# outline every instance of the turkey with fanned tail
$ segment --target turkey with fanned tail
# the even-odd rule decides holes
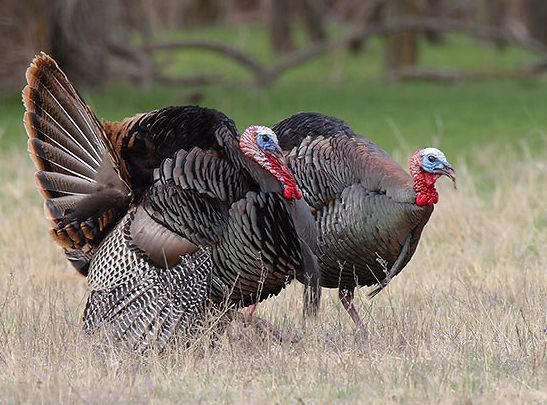
[[[200,318],[205,304],[234,307],[250,305],[280,292],[296,275],[300,280],[318,278],[317,263],[304,239],[315,242],[313,219],[285,162],[274,132],[267,127],[251,126],[239,136],[232,120],[216,110],[194,106],[168,107],[116,122],[99,122],[52,58],[42,53],[34,59],[26,74],[28,84],[23,91],[25,127],[29,136],[28,147],[37,168],[36,181],[44,198],[46,214],[52,223],[51,234],[76,269],[87,278],[91,291],[84,313],[84,328],[90,332],[106,325],[115,337],[142,351],[153,347],[162,349],[177,331],[192,329]]]
[[[439,177],[445,175],[452,179],[455,187],[455,171],[440,150],[433,148],[418,149],[410,158],[410,176],[382,149],[370,141],[360,137],[342,120],[317,113],[298,113],[274,126],[280,145],[285,152],[288,166],[294,175],[305,200],[313,210],[318,238],[315,251],[319,263],[320,279],[313,287],[338,288],[341,302],[359,328],[367,332],[353,303],[353,295],[356,287],[377,285],[370,295],[375,296],[405,267],[416,250],[421,234],[433,211],[433,206],[438,200],[435,183]]]

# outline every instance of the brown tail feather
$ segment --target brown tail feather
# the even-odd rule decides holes
[[[96,168],[97,164],[94,157],[88,155],[86,151],[82,149],[80,145],[74,141],[57,125],[41,117],[34,112],[26,112],[24,116],[24,124],[28,134],[29,134],[29,143],[31,139],[38,139],[48,143],[58,148],[76,159],[80,160],[91,168]]]
[[[25,74],[28,84],[23,93],[23,101],[27,110],[35,113],[43,119],[59,127],[67,137],[71,138],[76,144],[80,145],[83,152],[93,158],[98,167],[106,150],[102,128],[96,117],[90,111],[69,81],[53,59],[45,54],[41,54],[35,58]]]
[[[86,180],[91,183],[95,183],[94,178],[97,172],[96,169],[77,159],[56,147],[39,139],[29,139],[28,144],[28,150],[38,169],[42,170],[70,175]]]
[[[28,148],[37,168],[42,171],[58,173],[76,177],[87,181],[92,184],[96,182],[94,179],[100,167],[106,152],[103,130],[95,116],[88,110],[86,105],[52,58],[42,53],[34,58],[26,73],[26,77],[28,84],[23,91],[23,101],[26,111],[24,118],[25,127],[29,137]]]
[[[45,199],[61,197],[68,195],[81,195],[90,194],[95,191],[94,185],[88,181],[71,175],[53,172],[40,171],[36,173],[35,178],[38,185]]]
[[[51,235],[65,250],[67,257],[82,274],[86,274],[87,266],[93,252],[107,233],[125,213],[130,202],[129,191],[125,181],[119,177],[118,161],[100,123],[52,58],[42,53],[34,58],[26,73],[27,84],[22,94],[25,109],[24,122],[28,137],[28,150],[37,168],[36,181],[45,201],[46,216],[52,221]]]
[[[82,199],[78,196],[67,196],[53,199],[47,199],[44,203],[47,218],[53,220],[55,226],[57,226],[64,218],[68,212],[73,211],[78,204]]]

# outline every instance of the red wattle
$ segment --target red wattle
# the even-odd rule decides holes
[[[416,197],[416,204],[419,206],[430,206],[437,203],[438,201],[438,195],[425,193],[418,193]]]
[[[414,188],[416,192],[416,204],[419,206],[430,206],[436,204],[438,201],[438,194],[434,184],[440,176],[436,174],[425,172],[420,165],[420,156],[418,151],[410,158],[410,172],[414,181]]]
[[[279,161],[274,155],[267,153],[266,155],[268,159],[270,165],[269,170],[283,186],[283,197],[288,200],[297,199],[301,199],[302,195],[298,188],[296,181],[292,173],[286,165],[282,165]]]
[[[429,206],[438,203],[438,194],[435,187],[435,183],[439,176],[437,175],[422,171],[420,171],[414,178],[414,187],[417,193],[416,200],[416,204],[419,206]]]
[[[296,188],[292,187],[285,187],[283,191],[283,197],[288,200],[297,199],[301,199],[302,195],[300,191]]]

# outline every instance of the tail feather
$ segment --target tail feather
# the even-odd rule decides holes
[[[98,168],[104,154],[105,148],[95,145],[91,142],[83,139],[82,130],[72,122],[62,115],[67,113],[56,103],[52,102],[48,97],[43,97],[39,90],[27,87],[23,94],[25,106],[29,112],[39,119],[41,126],[42,123],[55,130],[51,135],[57,135],[56,139],[63,136],[75,146],[80,158],[90,163],[93,167]],[[95,136],[100,134],[95,127],[89,134]],[[37,133],[34,137],[41,138],[41,134]]]
[[[76,195],[69,195],[71,196],[59,197],[54,199],[50,199],[46,200],[44,204],[46,217],[51,220],[57,225],[63,220],[68,212],[72,212],[78,205],[81,201],[81,197]]]
[[[39,139],[29,139],[28,146],[29,151],[37,167],[44,171],[55,172],[72,175],[80,178],[86,180],[91,183],[95,182],[94,178],[96,173],[95,169],[91,168],[83,162],[54,146]]]
[[[99,244],[106,234],[125,213],[130,202],[129,191],[125,181],[119,177],[118,161],[100,123],[52,58],[42,53],[34,58],[26,73],[27,84],[22,94],[25,110],[24,123],[28,136],[28,150],[38,170],[35,177],[38,186],[45,200],[46,215],[52,222],[51,236],[64,248],[68,258],[82,274],[86,274],[91,253]],[[112,173],[116,179],[106,177],[104,173]]]
[[[84,195],[93,193],[96,190],[92,183],[84,179],[66,174],[53,172],[40,171],[36,173],[35,178],[45,198],[54,198],[71,195]]]
[[[72,251],[65,251],[65,256],[66,254],[67,259],[79,273],[84,274],[87,272],[87,267],[93,256],[93,253],[85,253],[79,250],[74,250]]]
[[[70,138],[77,144],[82,146],[82,151],[87,154],[99,165],[106,149],[104,142],[101,136],[102,128],[100,123],[81,98],[66,76],[59,68],[55,61],[44,53],[36,57],[26,73],[28,98],[24,96],[24,101],[27,111],[35,112],[44,119],[57,125]],[[96,136],[89,137],[90,133]]]
[[[24,124],[30,139],[41,139],[57,147],[73,157],[79,159],[93,169],[96,170],[98,166],[97,159],[81,148],[81,147],[74,139],[55,123],[49,121],[41,117],[37,113],[27,111],[24,116]]]

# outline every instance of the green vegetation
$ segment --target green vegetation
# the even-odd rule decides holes
[[[382,51],[380,39],[373,39],[366,44],[365,52],[357,54],[336,51],[289,71],[273,87],[257,88],[250,85],[248,73],[232,62],[204,51],[188,50],[158,56],[168,73],[179,76],[191,74],[221,74],[225,79],[224,83],[197,88],[155,86],[146,94],[134,87],[114,85],[99,91],[81,93],[100,118],[116,120],[140,112],[175,104],[187,104],[189,95],[197,91],[204,95],[199,104],[220,109],[233,118],[241,129],[251,123],[272,124],[298,111],[318,111],[337,116],[345,120],[358,132],[374,140],[389,151],[402,148],[406,151],[425,145],[439,145],[450,155],[466,155],[478,145],[494,142],[502,143],[525,139],[533,146],[544,137],[547,127],[547,80],[516,80],[473,82],[451,85],[423,82],[389,83],[381,79]],[[443,46],[434,47],[423,42],[421,55],[424,66],[432,67],[471,68],[481,70],[506,69],[534,61],[534,55],[512,46],[500,51],[461,36],[449,36]],[[254,26],[233,27],[214,27],[166,35],[157,40],[184,38],[222,40],[241,48],[263,61],[274,60],[263,30]],[[25,138],[21,123],[22,109],[19,93],[0,98],[0,149],[24,148]]]
[[[537,58],[530,52],[516,47],[508,46],[501,50],[461,35],[448,35],[440,46],[432,46],[422,39],[421,48],[422,65],[428,67],[469,68],[483,71],[514,68],[524,63],[531,63]],[[352,53],[341,49],[318,58],[307,64],[288,72],[283,80],[290,81],[314,81],[347,79],[352,80],[380,76],[383,68],[383,43],[379,37],[373,37],[363,45],[364,52]],[[277,58],[272,51],[265,31],[259,27],[250,25],[238,27],[224,27],[218,26],[162,35],[156,38],[159,42],[180,39],[194,39],[220,41],[234,45],[263,62],[276,62]],[[187,50],[177,54],[174,59],[171,52],[163,61],[171,66],[170,73],[180,74],[182,66],[190,72],[211,73],[220,73],[231,78],[247,78],[247,72],[233,63],[227,64],[223,57],[194,50]],[[304,32],[296,31],[296,42],[301,48],[306,46]],[[338,27],[331,27],[332,38],[343,33]]]

